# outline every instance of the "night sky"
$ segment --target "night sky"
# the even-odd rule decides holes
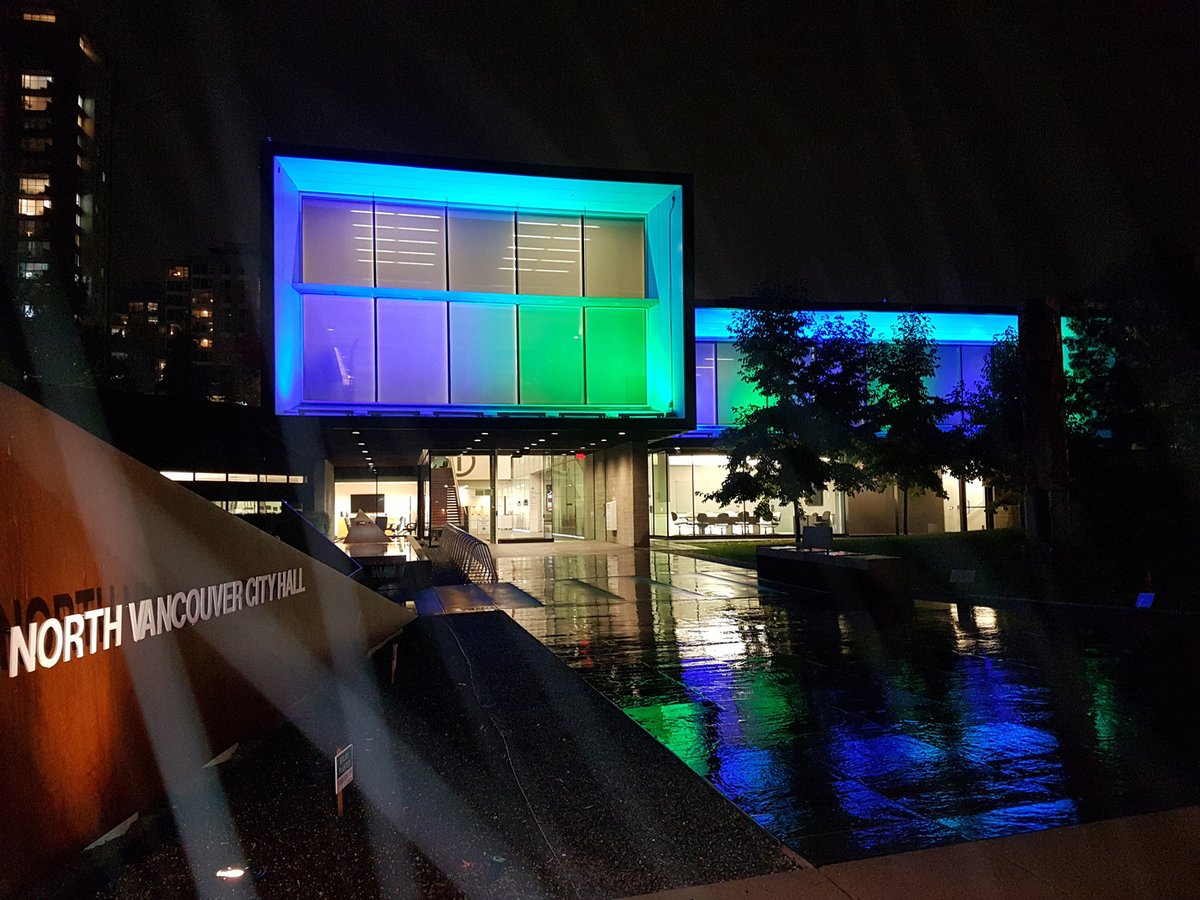
[[[232,2],[207,0],[178,4],[108,0],[93,33],[113,63],[117,95],[113,196],[115,281],[156,275],[158,258],[232,240],[258,246],[258,143],[267,134],[281,142],[524,162],[688,172],[694,174],[696,296],[706,298],[746,295],[763,279],[806,280],[817,301],[916,304],[1011,304],[1027,297],[1076,292],[1147,241],[1164,236],[1200,247],[1199,11],[1193,2],[1047,4],[898,2],[772,5],[703,2],[619,3]]]

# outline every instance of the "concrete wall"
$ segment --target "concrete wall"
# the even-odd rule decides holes
[[[411,614],[209,503],[6,387],[0,386],[0,518],[4,532],[0,562],[0,636],[4,637],[0,689],[0,792],[6,819],[0,847],[0,895],[17,893],[62,856],[78,852],[134,813],[161,805],[167,797],[202,778],[204,763],[232,744],[259,731],[312,689],[358,667],[366,650],[398,631]]]

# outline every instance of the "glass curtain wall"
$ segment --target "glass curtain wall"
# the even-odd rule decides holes
[[[657,536],[683,537],[757,536],[794,535],[797,525],[792,505],[770,501],[763,510],[753,503],[735,503],[724,506],[705,497],[720,486],[726,474],[727,456],[716,454],[674,454],[659,452],[650,455],[651,523],[652,533]],[[835,533],[845,533],[847,517],[847,499],[845,493],[827,489],[801,499],[802,516],[799,526],[824,524],[832,527]]]
[[[496,495],[496,539],[500,541],[551,540],[558,538],[604,539],[604,500],[606,485],[602,454],[592,454],[581,459],[573,455],[534,454],[499,454],[497,460]]]
[[[345,538],[348,528],[348,522],[360,508],[373,518],[386,517],[388,528],[398,529],[417,520],[417,478],[397,478],[389,477],[376,479],[342,479],[335,482],[334,512],[335,538]]]

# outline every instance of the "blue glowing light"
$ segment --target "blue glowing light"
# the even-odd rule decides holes
[[[992,343],[996,335],[1008,328],[1017,329],[1017,315],[983,313],[953,313],[931,312],[926,314],[933,328],[933,337],[939,343]],[[696,340],[728,341],[732,339],[729,330],[735,310],[731,308],[700,308],[695,311]],[[891,337],[892,329],[904,312],[847,310],[829,311],[812,311],[813,317],[840,316],[849,321],[864,315],[877,340]]]

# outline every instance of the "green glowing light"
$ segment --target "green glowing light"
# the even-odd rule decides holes
[[[600,307],[586,309],[586,356],[587,400],[589,404],[643,405],[646,401],[646,329],[644,310]]]
[[[582,310],[578,308],[521,305],[519,312],[519,372],[521,404],[564,405],[584,404],[584,351]]]

